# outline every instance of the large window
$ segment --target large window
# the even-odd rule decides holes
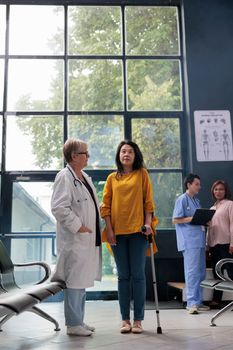
[[[0,55],[3,55],[5,52],[5,37],[6,19],[6,6],[0,5]]]
[[[100,201],[105,180],[107,176],[115,167],[114,161],[117,145],[124,138],[131,139],[138,143],[143,153],[146,165],[151,176],[159,221],[158,229],[172,229],[171,218],[175,198],[181,191],[182,176],[184,160],[182,152],[181,131],[184,127],[182,70],[183,72],[182,49],[180,42],[179,7],[172,5],[172,1],[166,6],[146,6],[136,0],[133,6],[119,0],[119,6],[104,1],[98,6],[76,5],[69,5],[69,1],[60,2],[61,6],[55,6],[49,0],[38,6],[36,1],[25,1],[23,5],[14,4],[0,5],[0,144],[5,143],[0,155],[1,169],[1,184],[2,198],[8,198],[3,209],[4,218],[1,224],[1,232],[13,237],[12,244],[12,254],[17,254],[16,245],[21,236],[21,245],[26,257],[38,259],[38,249],[43,249],[39,257],[47,257],[52,248],[51,257],[47,260],[53,263],[55,254],[54,249],[55,222],[50,212],[49,205],[54,177],[64,165],[62,150],[63,141],[70,137],[76,137],[88,142],[91,156],[87,170],[95,181]],[[104,274],[109,277],[105,280],[110,282],[115,269],[108,253],[104,249]]]

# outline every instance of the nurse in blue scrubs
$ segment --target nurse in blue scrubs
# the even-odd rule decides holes
[[[187,300],[187,309],[190,314],[197,314],[201,311],[206,311],[210,308],[202,303],[202,289],[200,286],[201,281],[205,279],[206,266],[205,251],[205,236],[204,227],[197,225],[191,225],[190,223],[196,210],[201,207],[200,203],[196,196],[198,194],[201,187],[199,175],[189,174],[184,181],[186,192],[177,198],[173,213],[173,222],[176,227],[176,234],[178,251],[182,252],[184,260],[184,269]]]

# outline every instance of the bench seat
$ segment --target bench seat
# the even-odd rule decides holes
[[[219,279],[214,279],[206,280],[202,281],[200,285],[205,288],[209,288],[222,291],[223,292],[233,292],[233,281],[226,275],[224,275],[224,265],[227,264],[231,264],[233,263],[233,259],[227,258],[223,259],[222,259],[216,264],[215,271],[216,269],[216,274],[221,278]],[[216,326],[215,320],[225,313],[227,311],[233,308],[233,301],[232,301],[228,304],[214,315],[211,319],[211,326]],[[233,294],[232,296],[232,300],[233,300]]]
[[[32,312],[55,324],[55,331],[60,330],[58,322],[52,317],[37,307],[37,304],[49,297],[61,291],[66,288],[65,282],[50,282],[49,280],[51,273],[50,266],[43,262],[36,262],[20,264],[13,264],[1,240],[0,242],[0,319],[0,332],[3,324],[7,322],[12,317],[26,311]],[[14,274],[14,267],[34,266],[36,265],[41,266],[45,272],[45,276],[36,285],[25,286],[21,288],[16,284]]]

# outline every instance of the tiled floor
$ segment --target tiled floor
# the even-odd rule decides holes
[[[80,349],[115,350],[155,350],[159,349],[172,350],[180,349],[195,350],[211,350],[215,349],[228,350],[233,350],[233,312],[229,312],[217,321],[217,327],[210,327],[209,325],[211,316],[215,311],[204,312],[198,315],[188,315],[185,309],[173,310],[160,310],[160,318],[163,334],[157,334],[157,328],[155,311],[151,310],[147,310],[145,316],[145,320],[143,324],[145,331],[142,335],[128,334],[123,335],[119,333],[120,320],[117,301],[86,302],[86,322],[96,326],[96,332],[90,337],[71,337],[66,335],[65,330],[63,314],[63,303],[42,303],[39,307],[49,313],[59,321],[61,328],[61,332],[53,332],[53,325],[32,313],[26,312],[8,321],[3,327],[3,331],[0,335],[0,350],[26,350],[30,349],[41,350],[50,350],[61,349],[65,350]]]

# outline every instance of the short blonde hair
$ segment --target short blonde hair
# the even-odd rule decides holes
[[[70,138],[69,140],[68,138],[63,147],[63,152],[66,162],[69,163],[72,161],[72,154],[75,152],[85,152],[87,149],[87,143],[86,143],[83,141],[78,139]]]

